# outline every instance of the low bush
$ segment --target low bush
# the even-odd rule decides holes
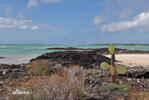
[[[116,90],[117,90],[122,93],[124,93],[129,92],[129,91],[131,88],[131,86],[127,84],[119,84],[121,85],[114,83],[112,84],[107,84],[109,85],[104,87],[108,88],[113,91]]]
[[[51,68],[50,63],[48,60],[34,60],[36,61],[32,61],[30,64],[26,65],[26,67],[27,71],[31,74],[42,75],[46,75],[51,74],[54,70],[54,68]]]

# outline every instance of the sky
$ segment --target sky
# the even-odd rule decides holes
[[[0,44],[59,44],[94,44],[115,43],[149,43],[149,0],[0,0]]]

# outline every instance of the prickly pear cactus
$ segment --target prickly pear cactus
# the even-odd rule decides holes
[[[113,44],[109,45],[108,49],[110,53],[111,54],[115,54],[115,48]]]
[[[128,71],[127,70],[126,66],[124,66],[120,65],[122,66],[117,66],[116,68],[116,72],[119,74],[124,74]]]
[[[113,77],[116,73],[115,70],[116,70],[114,66],[110,66],[110,73]]]
[[[107,70],[111,67],[110,66],[108,63],[104,62],[102,62],[100,66],[103,70]]]

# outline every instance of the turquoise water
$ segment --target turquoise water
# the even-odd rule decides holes
[[[17,64],[22,63],[26,63],[31,59],[45,53],[52,52],[55,50],[48,50],[45,48],[57,48],[55,47],[62,48],[70,47],[79,48],[107,48],[107,45],[63,45],[41,44],[0,44],[0,57],[5,57],[4,59],[0,59],[0,63],[4,63],[11,64],[15,63]],[[140,50],[149,51],[149,45],[143,46],[145,45],[137,45],[133,46],[123,45],[116,45],[116,48],[121,48],[135,50]]]
[[[42,44],[21,44],[23,45],[19,44],[0,44],[0,56],[3,55],[34,55],[41,54],[49,52],[51,52],[54,50],[46,50],[46,48],[57,48],[55,47],[62,48],[67,47],[82,48],[107,48],[107,45],[58,45]],[[139,46],[141,45],[135,46],[129,46],[119,45],[115,47],[120,48],[122,48],[134,50],[140,50],[149,51],[149,46]]]

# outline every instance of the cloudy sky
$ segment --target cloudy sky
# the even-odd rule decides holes
[[[11,43],[24,44],[22,43],[28,44],[28,43],[32,44],[36,43],[63,44],[85,44],[108,43],[149,43],[149,0],[0,0],[0,44],[7,43],[7,44]]]

